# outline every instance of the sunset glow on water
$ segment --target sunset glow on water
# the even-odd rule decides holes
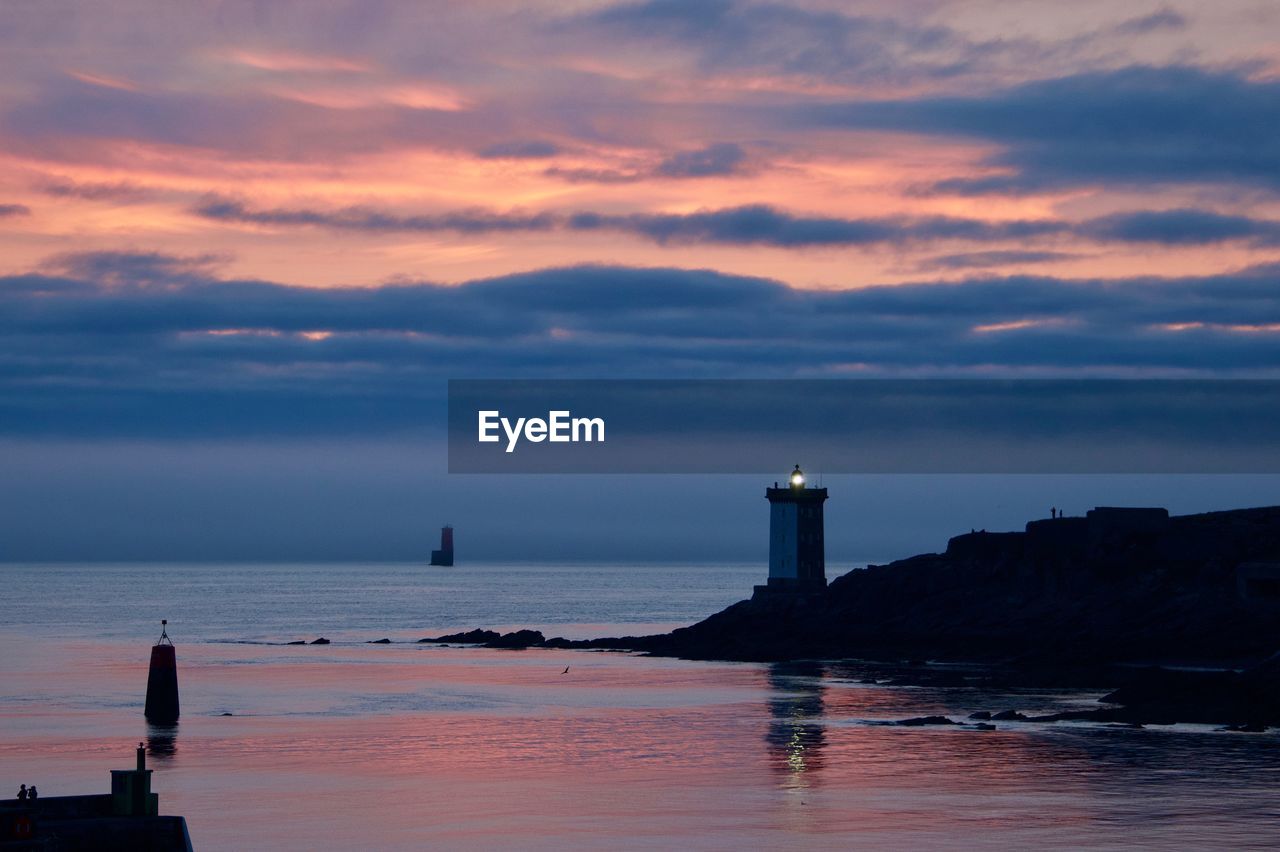
[[[416,644],[433,627],[369,628],[374,613],[403,618],[415,607],[433,620],[450,584],[477,580],[411,566],[120,566],[53,566],[42,583],[15,565],[1,569],[9,595],[3,608],[0,764],[6,778],[37,782],[44,796],[105,791],[108,769],[130,765],[135,742],[147,741],[162,812],[185,814],[198,849],[281,848],[742,848],[850,846],[964,848],[980,842],[1008,848],[1141,845],[1242,846],[1267,842],[1279,745],[1274,735],[1232,735],[1192,726],[1135,730],[1066,724],[1001,723],[994,732],[964,727],[896,728],[876,723],[932,713],[962,720],[975,709],[1055,710],[1090,703],[1098,692],[987,694],[971,689],[906,688],[860,683],[869,672],[857,663],[705,663],[589,651],[503,651]],[[521,598],[520,590],[551,575],[576,577],[578,614],[596,613],[596,636],[629,632],[634,625],[610,622],[620,586],[641,601],[676,575],[693,576],[690,600],[729,595],[751,566],[477,567],[470,570],[510,592],[489,596],[491,616],[555,630],[555,607]],[[141,715],[150,627],[140,615],[163,600],[177,642],[184,715],[175,731],[148,727]],[[340,574],[376,590],[353,600],[346,615],[324,614],[330,646],[267,645],[273,619],[317,631],[307,594],[323,609],[327,586]],[[29,619],[77,588],[81,620],[39,625]],[[415,577],[420,584],[417,602],[402,591]],[[252,607],[226,607],[240,596],[258,601]],[[388,633],[392,645],[364,644]]]

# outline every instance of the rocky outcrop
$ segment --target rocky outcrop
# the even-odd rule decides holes
[[[1171,517],[1162,509],[1095,509],[1086,516],[1033,521],[1020,533],[971,532],[951,539],[945,551],[848,572],[819,594],[759,593],[692,626],[661,635],[584,640],[545,639],[533,630],[504,635],[480,630],[422,641],[472,642],[492,647],[538,647],[629,650],[684,658],[758,661],[852,658],[893,662],[885,668],[889,685],[961,679],[960,673],[922,664],[927,660],[988,663],[987,685],[1104,686],[1113,689],[1103,708],[1037,717],[1011,711],[974,713],[973,721],[1028,722],[1076,719],[1132,725],[1205,721],[1248,731],[1280,724],[1280,656],[1269,656],[1280,647],[1280,506]],[[1195,665],[1222,670],[1193,672],[1134,667],[1134,663]],[[937,720],[903,720],[902,724],[946,724]]]
[[[499,638],[486,643],[485,647],[494,648],[519,649],[544,645],[546,640],[543,634],[539,631],[525,629],[505,634]]]
[[[1236,568],[1243,563],[1280,561],[1280,508],[1263,508],[1169,518],[1162,510],[1097,509],[1086,517],[1031,522],[1022,533],[971,533],[953,538],[943,554],[927,554],[851,572],[833,581],[824,595],[756,595],[688,628],[614,644],[659,654],[686,657],[768,661],[820,657],[1001,661],[1043,666],[1090,665],[1128,661],[1179,661],[1240,666],[1258,662],[1280,647],[1280,602],[1244,600],[1237,587]]]
[[[451,634],[439,637],[419,639],[419,643],[473,644],[489,648],[516,649],[547,646],[548,642],[543,634],[539,631],[525,629],[503,634],[489,630],[477,629],[461,633]],[[558,647],[573,647],[571,643]],[[551,640],[562,642],[566,640]]]
[[[922,717],[914,717],[901,720],[891,723],[898,726],[913,727],[944,725],[953,725],[957,723],[945,716],[939,715],[931,715]]]
[[[483,644],[500,639],[502,635],[495,631],[480,629],[475,629],[466,632],[451,634],[438,637],[431,637],[420,639],[418,643]]]

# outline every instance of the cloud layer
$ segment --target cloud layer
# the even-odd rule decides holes
[[[599,0],[570,4],[381,0],[186,2],[45,0],[0,5],[0,372],[0,558],[422,556],[425,518],[454,519],[472,540],[509,544],[487,555],[523,558],[568,516],[584,519],[544,554],[599,553],[667,556],[754,535],[711,536],[669,505],[661,551],[631,521],[668,505],[642,483],[575,483],[569,503],[544,501],[545,484],[469,487],[430,479],[440,460],[425,449],[442,414],[447,377],[790,377],[1003,375],[1274,376],[1277,370],[1280,193],[1275,2],[1164,0],[1135,4],[861,0]],[[844,553],[868,559],[866,531],[910,522],[892,556],[920,542],[919,484],[885,509],[884,482],[842,492],[856,518]],[[976,510],[978,488],[929,483],[956,498],[937,512],[936,535],[992,524],[991,505],[1019,524],[1045,491],[1006,481]],[[740,524],[760,498],[714,484],[703,501]],[[1114,481],[1070,499],[1165,501],[1176,488],[1149,494]],[[1240,504],[1201,482],[1183,486],[1184,509]]]
[[[125,0],[111,9],[56,0],[5,18],[0,40],[13,70],[0,97],[0,268],[2,428],[17,432],[241,430],[413,422],[440,379],[460,375],[819,375],[977,372],[1268,373],[1277,362],[1274,284],[1280,247],[1280,85],[1266,58],[1279,12],[1262,3],[1237,14],[1182,1],[1123,10],[1033,2],[1012,7],[937,0],[914,6],[737,0],[604,2],[569,8],[500,4],[194,4],[178,19]]]
[[[976,278],[961,284],[920,283],[836,292],[796,291],[774,281],[693,270],[590,267],[556,269],[448,286],[429,284],[323,290],[215,277],[217,258],[118,254],[57,258],[46,272],[0,279],[0,310],[8,318],[0,335],[0,417],[4,434],[191,436],[411,432],[439,421],[444,379],[462,377],[829,377],[877,375],[1274,375],[1280,360],[1280,306],[1277,267],[1259,267],[1232,274],[1174,279],[1064,280],[1047,277]]]
[[[0,17],[0,42],[11,70],[0,98],[0,273],[22,273],[53,251],[135,251],[226,256],[234,276],[321,286],[416,280],[461,282],[579,264],[708,267],[730,275],[765,274],[793,286],[841,287],[909,282],[925,268],[954,277],[963,269],[1097,278],[1223,270],[1280,261],[1274,223],[1280,220],[1280,95],[1268,36],[1280,22],[1280,9],[1256,0],[1216,8],[1180,0],[1122,9],[1034,0],[1014,6],[941,0],[907,6],[872,0],[852,6],[799,0],[612,0],[569,7],[515,3],[271,3],[189,4],[182,16],[156,15],[152,4],[124,0],[107,7],[53,0]]]
[[[816,108],[814,120],[834,126],[901,130],[932,135],[968,137],[997,143],[1004,149],[988,162],[1007,173],[989,177],[947,179],[934,187],[940,191],[972,193],[1026,191],[1062,186],[1126,184],[1236,183],[1280,189],[1280,81],[1250,79],[1240,73],[1183,66],[1156,67],[1136,66],[1110,71],[1085,73],[1031,82],[978,97],[932,97]]]
[[[570,212],[502,213],[480,210],[455,211],[437,214],[402,214],[362,207],[329,210],[306,208],[256,209],[237,199],[210,198],[192,208],[199,217],[227,222],[278,227],[318,227],[345,231],[486,234],[507,232],[608,231],[640,237],[661,244],[690,244],[765,245],[788,248],[885,244],[902,245],[950,240],[979,243],[1067,236],[1107,242],[1151,243],[1171,246],[1202,245],[1238,241],[1267,246],[1280,244],[1280,222],[1194,209],[1118,213],[1081,221],[1050,219],[997,221],[949,216],[844,218],[796,215],[764,204],[680,214],[606,214],[592,211]],[[1002,255],[1007,260],[1049,260],[1052,256],[1027,252]]]

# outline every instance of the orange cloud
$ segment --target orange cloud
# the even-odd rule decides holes
[[[277,97],[332,109],[346,110],[365,109],[378,104],[384,104],[419,110],[460,111],[469,108],[471,102],[458,92],[447,87],[416,83],[390,83],[369,85],[285,86],[267,86],[262,90]]]
[[[374,70],[374,66],[369,62],[340,57],[309,53],[286,51],[276,49],[262,50],[239,48],[232,48],[218,55],[225,61],[260,70],[276,72],[332,72],[365,73]]]
[[[95,86],[133,92],[142,89],[139,85],[121,78],[71,69],[64,69],[67,75],[81,82]]]

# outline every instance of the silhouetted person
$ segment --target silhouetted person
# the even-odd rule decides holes
[[[28,797],[30,801],[34,802],[38,796],[38,792],[36,786],[32,785],[28,790]]]
[[[28,798],[28,793],[26,785],[22,784],[18,792],[17,797],[18,801],[24,801]]]
[[[1054,508],[1051,508],[1051,518],[1056,518],[1057,516],[1057,511],[1056,507],[1052,507]]]

